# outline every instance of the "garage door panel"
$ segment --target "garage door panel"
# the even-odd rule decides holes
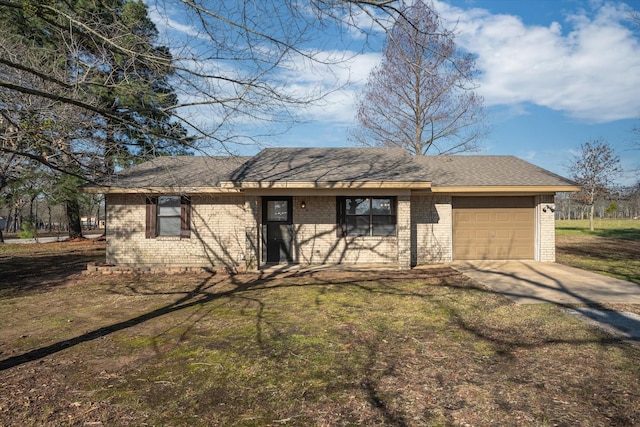
[[[530,251],[528,247],[520,246],[512,249],[512,251],[514,259],[526,259],[529,257]]]
[[[472,217],[474,221],[478,222],[479,223],[490,223],[491,221],[491,215],[487,212],[476,212]]]
[[[519,229],[515,230],[515,236],[516,240],[529,240],[533,241],[534,236],[533,235],[532,231],[527,229]]]
[[[455,259],[534,259],[535,216],[534,201],[532,197],[492,197],[488,198],[474,197],[453,197],[453,228],[454,232],[453,253]]]
[[[474,259],[480,259],[482,258],[484,254],[489,253],[491,249],[489,246],[476,246],[472,252],[474,257]]]
[[[496,240],[505,239],[509,240],[511,238],[512,234],[512,230],[506,229],[496,229],[494,237]]]
[[[468,230],[457,230],[455,234],[455,238],[460,240],[463,241],[470,241],[472,236],[471,234],[471,230],[466,229]]]
[[[502,247],[496,247],[493,253],[492,254],[492,258],[499,259],[504,259],[509,256],[510,250],[510,249]]]
[[[471,220],[471,213],[469,212],[464,211],[460,212],[456,212],[456,218],[458,221],[467,222]]]
[[[473,256],[475,258],[474,259],[479,256],[479,254],[485,253],[489,251],[490,251],[490,246],[477,245],[473,247],[467,252],[469,256]]]
[[[477,230],[473,230],[473,234],[476,240],[477,239],[489,239],[490,237],[490,231],[485,229],[479,229]]]
[[[495,221],[498,222],[511,222],[512,220],[513,215],[511,213],[507,212],[498,212],[496,213],[495,214]]]

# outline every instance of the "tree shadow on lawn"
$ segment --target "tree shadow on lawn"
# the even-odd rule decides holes
[[[562,256],[574,257],[583,262],[587,263],[592,260],[599,264],[601,268],[597,268],[598,264],[591,264],[589,269],[597,269],[604,274],[614,274],[621,279],[640,284],[640,272],[632,266],[640,260],[640,240],[620,240],[600,238],[592,238],[588,241],[580,240],[578,244],[570,240],[565,240],[558,242],[556,247],[558,258],[562,258]]]
[[[403,298],[419,298],[440,306],[450,313],[451,324],[471,334],[473,340],[484,342],[499,350],[491,363],[497,370],[511,366],[515,354],[520,350],[559,344],[581,345],[585,344],[616,345],[624,340],[601,335],[576,337],[563,336],[553,337],[525,336],[493,329],[482,322],[477,323],[467,311],[457,304],[456,298],[460,297],[459,291],[477,292],[482,296],[496,293],[449,267],[404,272],[396,271],[332,273],[304,272],[279,272],[231,275],[213,273],[199,276],[199,281],[188,290],[160,290],[147,283],[112,286],[110,291],[117,294],[154,295],[176,296],[175,300],[155,309],[126,320],[92,330],[0,361],[0,372],[53,355],[64,350],[189,308],[200,307],[222,298],[238,298],[258,302],[255,318],[256,344],[261,347],[265,344],[262,335],[265,326],[268,301],[261,297],[261,292],[268,289],[293,288],[312,286],[323,289],[358,289],[373,294]],[[402,411],[397,409],[391,398],[385,392],[384,378],[375,365],[376,361],[383,362],[390,356],[383,351],[389,345],[384,341],[385,335],[373,335],[365,344],[369,349],[369,364],[366,368],[359,386],[366,396],[371,406],[391,425],[411,425],[411,419]],[[516,306],[505,298],[491,299],[496,306]],[[448,411],[446,418],[452,424],[456,422]],[[415,282],[417,286],[407,287],[405,282]]]
[[[621,229],[605,229],[595,230],[592,234],[602,237],[607,238],[625,240],[635,240],[640,241],[640,228],[625,228]]]
[[[193,307],[200,306],[224,297],[240,296],[250,298],[247,294],[253,291],[274,288],[317,286],[351,286],[373,293],[410,297],[427,298],[432,297],[428,293],[412,292],[394,286],[394,283],[404,279],[439,278],[441,286],[457,289],[476,290],[485,293],[495,293],[485,287],[468,279],[463,275],[452,269],[447,267],[442,269],[402,272],[377,272],[353,274],[345,274],[343,278],[333,276],[329,279],[323,279],[321,274],[304,272],[257,274],[224,275],[212,273],[204,278],[191,291],[175,292],[157,292],[152,289],[135,290],[128,286],[128,292],[151,295],[174,294],[181,296],[173,302],[127,320],[103,327],[39,348],[0,361],[0,371],[8,369],[55,354],[65,349],[109,335],[115,332],[127,329],[166,315]],[[523,347],[532,347],[537,344],[510,340],[502,342],[494,336],[486,335],[484,331],[470,326],[461,315],[455,313],[455,307],[443,305],[453,313],[452,317],[459,326],[478,337],[510,348]],[[288,278],[309,278],[313,283],[303,282],[286,283]],[[261,329],[263,307],[256,316],[258,334]],[[556,343],[581,343],[581,340],[557,340]],[[618,342],[623,340],[607,338],[607,342]],[[366,283],[371,280],[371,287]],[[256,341],[261,342],[260,337]]]
[[[41,244],[38,249],[50,247],[51,251],[44,251],[40,254],[36,254],[19,251],[13,254],[6,252],[0,256],[0,296],[14,295],[24,293],[43,292],[53,287],[63,284],[71,276],[79,273],[86,269],[87,264],[91,262],[104,262],[105,256],[104,245],[89,243],[80,243],[76,249],[66,250],[56,254],[55,247],[58,243]]]

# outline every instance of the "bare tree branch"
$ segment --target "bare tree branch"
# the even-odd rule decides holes
[[[620,164],[620,158],[606,141],[599,139],[583,143],[580,148],[580,153],[574,156],[571,163],[568,167],[573,179],[582,186],[582,191],[575,196],[579,202],[590,207],[590,229],[594,232],[594,210],[595,202],[599,199],[608,196],[611,191],[615,181],[622,172],[622,168]]]
[[[382,62],[371,74],[364,93],[361,97],[357,116],[360,126],[352,132],[352,137],[356,142],[366,145],[399,146],[416,155],[431,154],[453,154],[478,149],[478,141],[488,132],[484,124],[483,99],[473,92],[474,59],[469,55],[464,55],[457,50],[452,32],[443,27],[438,16],[421,0],[402,11],[390,33],[384,49]]]

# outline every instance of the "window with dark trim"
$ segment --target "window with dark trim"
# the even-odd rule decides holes
[[[396,212],[396,197],[337,197],[337,233],[339,237],[348,236],[395,236],[397,219]]]
[[[161,236],[172,236],[184,238],[190,238],[190,217],[191,203],[190,198],[183,196],[156,196],[146,198],[146,238],[153,238]]]

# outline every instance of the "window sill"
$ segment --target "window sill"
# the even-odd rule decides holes
[[[397,235],[389,236],[355,236],[347,235],[340,238],[352,240],[358,239],[356,240],[397,240]]]
[[[179,236],[158,236],[157,235],[156,240],[161,241],[178,241],[183,239]]]

